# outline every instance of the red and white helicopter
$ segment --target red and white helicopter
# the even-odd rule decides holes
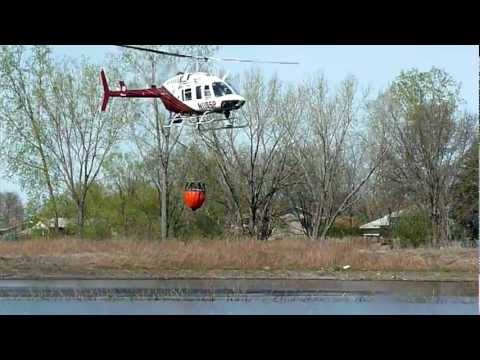
[[[110,97],[155,98],[160,98],[166,108],[170,113],[170,120],[164,127],[181,126],[194,126],[199,130],[213,130],[239,128],[247,126],[247,124],[236,125],[230,113],[241,108],[245,103],[245,99],[229,84],[225,82],[226,76],[221,78],[204,72],[180,73],[164,82],[159,88],[154,85],[147,89],[138,89],[132,90],[128,89],[123,81],[119,81],[120,90],[110,90],[104,71],[102,69],[101,76],[104,92],[102,107],[102,111],[105,111]],[[140,47],[123,45],[123,47],[160,54],[206,61],[212,60],[217,61],[231,61],[285,64],[299,64],[294,62],[259,61],[231,58],[220,58],[197,56],[175,53]],[[227,125],[213,128],[200,127],[217,121],[228,121]]]

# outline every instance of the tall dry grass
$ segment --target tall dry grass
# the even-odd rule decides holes
[[[367,240],[356,239],[329,240],[323,243],[299,239],[288,239],[265,242],[247,239],[211,240],[196,240],[186,243],[172,240],[163,242],[127,239],[100,241],[92,241],[67,238],[69,239],[42,239],[11,242],[0,241],[0,269],[2,260],[10,266],[34,267],[38,265],[74,269],[118,269],[134,271],[190,270],[334,270],[349,264],[351,270],[420,271],[477,271],[478,257],[477,249],[468,249],[457,247],[452,247],[441,249],[426,248],[412,249],[384,249]]]

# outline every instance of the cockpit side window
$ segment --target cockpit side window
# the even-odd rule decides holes
[[[212,84],[212,85],[215,95],[216,96],[218,97],[229,94],[232,94],[232,90],[225,84],[220,82],[216,82]]]
[[[204,95],[205,97],[209,97],[211,96],[210,87],[209,85],[205,85],[204,90]]]
[[[192,93],[191,88],[187,88],[189,89],[185,89],[184,94],[184,99],[185,101],[189,101],[192,100]]]

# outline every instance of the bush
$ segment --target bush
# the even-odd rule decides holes
[[[102,219],[97,219],[93,220],[87,220],[84,225],[84,238],[91,240],[99,240],[110,239],[112,236],[112,232],[111,227],[106,220]],[[68,226],[63,234],[69,236],[79,236],[80,230],[77,224],[72,222]]]
[[[362,236],[362,232],[359,227],[353,227],[335,224],[329,230],[327,234],[328,237],[334,237],[338,238],[347,237],[353,237]]]
[[[35,238],[38,237],[46,237],[48,234],[48,230],[44,229],[32,229],[31,232],[31,236]]]
[[[222,235],[223,231],[223,226],[217,223],[213,217],[209,216],[204,213],[200,212],[195,214],[190,214],[190,221],[181,224],[178,228],[176,232],[179,237],[183,239],[196,238],[214,238]]]
[[[84,237],[88,239],[99,240],[107,239],[112,237],[111,227],[109,225],[105,220],[98,220],[94,221],[90,221],[85,225],[84,230]]]
[[[396,218],[392,225],[391,232],[391,237],[400,240],[400,246],[410,246],[417,247],[427,242],[431,236],[431,224],[427,215],[423,212],[417,212],[397,218]]]

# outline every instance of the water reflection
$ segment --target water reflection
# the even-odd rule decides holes
[[[44,315],[57,314],[74,314],[97,315],[105,314],[120,315],[126,314],[133,315],[147,315],[151,314],[166,315],[294,315],[349,315],[362,314],[369,315],[398,314],[434,314],[471,315],[478,314],[478,306],[477,299],[472,297],[401,298],[390,296],[327,296],[305,297],[290,297],[286,298],[253,296],[234,299],[220,298],[208,301],[191,298],[187,300],[129,300],[125,299],[107,300],[10,300],[4,299],[0,300],[0,314],[40,314]]]

